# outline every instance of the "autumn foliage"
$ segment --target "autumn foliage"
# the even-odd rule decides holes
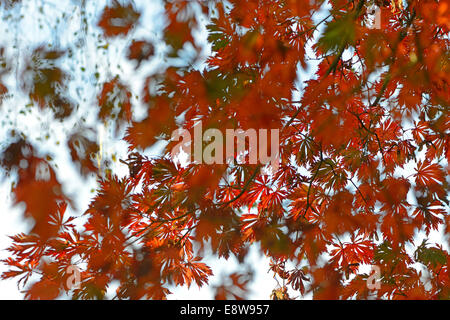
[[[187,46],[197,55],[193,64],[174,65],[148,76],[140,92],[133,92],[119,76],[106,80],[99,89],[96,102],[98,121],[112,121],[128,145],[129,159],[120,159],[130,172],[123,178],[109,172],[99,178],[98,189],[87,210],[75,218],[66,214],[73,201],[65,194],[52,165],[25,137],[11,142],[2,152],[2,164],[6,171],[18,173],[13,191],[15,204],[25,203],[24,217],[35,220],[29,232],[13,236],[9,259],[3,260],[10,268],[1,279],[17,278],[29,299],[53,299],[65,294],[77,299],[103,299],[110,284],[118,283],[115,299],[165,299],[171,286],[207,285],[213,271],[202,259],[208,248],[220,258],[236,257],[242,263],[251,247],[258,245],[262,253],[271,259],[270,270],[282,285],[272,293],[273,300],[311,295],[314,299],[450,299],[448,238],[450,233],[449,198],[449,52],[450,2],[445,0],[374,1],[382,16],[381,29],[370,27],[370,1],[235,0],[229,1],[165,1],[166,26],[161,36],[168,58],[181,59]],[[271,173],[262,165],[234,161],[219,165],[176,162],[169,150],[178,143],[169,138],[178,127],[191,131],[200,119],[204,128],[229,129],[280,129],[280,167]],[[40,47],[33,53],[22,88],[40,108],[51,108],[60,119],[68,116],[75,104],[62,90],[69,76],[54,63],[65,53]],[[133,27],[144,23],[138,9],[126,1],[112,1],[98,18],[97,26],[110,41],[128,36],[133,39],[123,51],[124,57],[135,62],[136,71],[156,54],[156,44],[144,38],[133,38]],[[67,141],[70,157],[84,175],[97,172],[95,154],[100,148],[88,131],[74,132]],[[228,282],[216,288],[216,299],[245,298],[250,279],[248,273],[234,273]],[[211,50],[205,59],[195,34],[204,22],[200,17],[207,18],[207,40]],[[369,289],[367,283],[370,273],[358,271],[363,265],[380,267],[379,289]],[[77,288],[67,287],[69,265],[79,266],[81,282]],[[149,157],[144,151],[162,139],[169,143],[159,157]],[[135,118],[132,96],[138,94],[146,113],[142,118]],[[432,233],[441,235],[441,243],[428,239]],[[0,97],[10,89],[0,81]],[[317,68],[308,69],[315,60]],[[306,80],[307,71],[315,73]]]

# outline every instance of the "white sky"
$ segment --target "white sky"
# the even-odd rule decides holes
[[[74,215],[80,215],[87,207],[95,189],[95,177],[85,180],[80,179],[78,172],[71,164],[69,154],[64,146],[56,146],[57,141],[65,142],[64,136],[79,124],[75,117],[62,124],[55,124],[51,119],[51,114],[43,114],[33,111],[20,114],[17,110],[24,110],[28,101],[16,91],[14,97],[5,101],[0,109],[0,121],[11,121],[12,126],[17,126],[26,133],[31,141],[43,146],[43,150],[51,153],[59,166],[57,170],[58,178],[65,188],[65,192],[73,198],[78,207],[69,211]],[[14,19],[18,19],[17,28],[7,20],[0,21],[0,27],[7,31],[2,36],[0,43],[8,48],[8,54],[14,57],[14,62],[19,61],[37,44],[50,40],[64,47],[81,39],[72,33],[79,28],[80,16],[75,1],[67,0],[62,1],[48,0],[44,2],[46,15],[33,14],[39,10],[35,5],[40,2],[25,2],[26,6],[18,7],[12,11]],[[64,65],[75,78],[71,81],[71,94],[76,97],[85,98],[90,102],[97,93],[96,81],[90,75],[77,71],[82,65],[89,71],[95,70],[96,63],[101,74],[100,83],[108,76],[118,74],[125,79],[130,79],[129,84],[135,94],[141,92],[142,80],[148,73],[155,72],[161,64],[167,64],[160,55],[147,65],[136,72],[131,64],[123,60],[124,51],[131,39],[120,40],[112,43],[104,56],[96,47],[98,43],[94,37],[88,36],[85,40],[88,48],[86,52],[76,55],[74,59],[66,59]],[[4,180],[0,185],[0,259],[6,258],[8,254],[4,249],[10,245],[9,235],[27,231],[28,227],[23,221],[21,208],[11,206],[11,189],[10,180]],[[257,248],[253,248],[248,261],[254,268],[256,272],[254,280],[251,285],[251,299],[268,299],[272,291],[277,285],[272,273],[268,273],[268,259],[259,256]],[[145,27],[137,30],[133,38],[145,37],[156,40],[160,37],[159,29],[163,22],[162,11],[159,0],[148,1],[140,0],[134,2],[144,15],[140,18]],[[199,289],[194,285],[190,288],[177,288],[169,299],[213,299],[211,287]],[[210,281],[211,286],[220,283],[222,274],[229,274],[238,267],[233,258],[229,261],[212,259],[207,259],[215,274]],[[127,145],[111,134],[111,130],[107,128],[104,135],[104,146],[105,156],[110,156],[113,152],[117,152],[117,158],[125,159]],[[22,299],[23,295],[18,290],[16,280],[0,280],[0,299]],[[92,13],[90,26],[95,26],[99,11],[107,1],[95,1],[95,6],[89,6],[88,12]],[[96,126],[93,106],[89,103],[81,106],[80,110],[87,115],[86,123]],[[116,163],[113,165],[114,173],[120,176],[127,174],[126,166]],[[3,148],[8,126],[3,123],[0,129],[0,139],[3,143],[0,147]],[[307,71],[302,70],[299,77],[303,80],[310,78],[314,72],[314,68]],[[12,76],[5,79],[9,88],[16,88],[16,78]],[[62,21],[55,32],[49,27],[58,16]],[[444,242],[439,233],[434,233],[433,238],[436,242]],[[7,269],[0,263],[0,273]],[[17,48],[12,48],[11,43],[17,44]],[[47,132],[51,138],[45,140]],[[300,295],[291,292],[292,297]],[[20,14],[27,18],[19,19]],[[138,107],[137,114],[142,114]],[[420,236],[416,242],[421,243]],[[63,12],[69,15],[63,17]],[[105,75],[104,70],[110,70]],[[55,38],[58,33],[61,37]]]

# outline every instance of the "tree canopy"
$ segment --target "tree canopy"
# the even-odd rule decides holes
[[[165,299],[171,286],[207,285],[213,270],[202,259],[209,248],[217,257],[245,259],[251,246],[259,245],[263,254],[271,259],[270,270],[283,284],[272,293],[272,299],[288,299],[312,294],[314,299],[449,299],[449,128],[449,50],[450,4],[448,0],[363,1],[335,0],[231,0],[103,1],[101,7],[85,0],[64,1],[56,5],[46,1],[36,7],[19,0],[1,0],[2,20],[11,26],[11,36],[0,42],[0,101],[3,129],[1,162],[4,177],[13,180],[12,193],[15,205],[25,204],[22,218],[33,221],[28,232],[14,235],[2,279],[17,278],[28,299],[54,299],[64,294],[75,299],[103,299],[110,284],[118,283],[114,299]],[[88,209],[76,215],[68,215],[68,209],[78,206],[61,181],[61,164],[54,160],[45,147],[47,142],[61,145],[66,160],[77,166],[81,179],[98,178],[97,188]],[[277,164],[251,160],[253,144],[251,136],[224,161],[206,161],[208,152],[214,158],[225,153],[227,130],[259,133],[259,149],[266,132],[265,146],[276,151]],[[245,298],[251,277],[245,271],[232,274],[229,281],[215,289],[215,299]],[[101,158],[96,124],[104,122],[127,149],[123,158],[112,153],[107,160]],[[21,29],[34,23],[50,35],[46,39],[20,52]],[[182,160],[172,152],[180,142],[173,134],[180,131],[195,138],[184,155],[200,151],[200,161]],[[26,120],[36,116],[51,129],[37,140],[24,133]],[[374,274],[359,271],[361,266],[376,266],[376,289],[368,285]],[[202,135],[198,141],[198,123],[204,131],[214,132],[214,141]],[[118,175],[111,163],[127,166],[126,176]],[[34,13],[37,21],[28,23],[22,12]],[[155,156],[147,151],[159,145],[161,152]],[[147,24],[152,24],[157,32],[146,32]],[[73,285],[74,267],[80,279]],[[62,134],[50,130],[60,124]],[[258,151],[258,159],[271,156]],[[47,16],[56,11],[53,21]]]

